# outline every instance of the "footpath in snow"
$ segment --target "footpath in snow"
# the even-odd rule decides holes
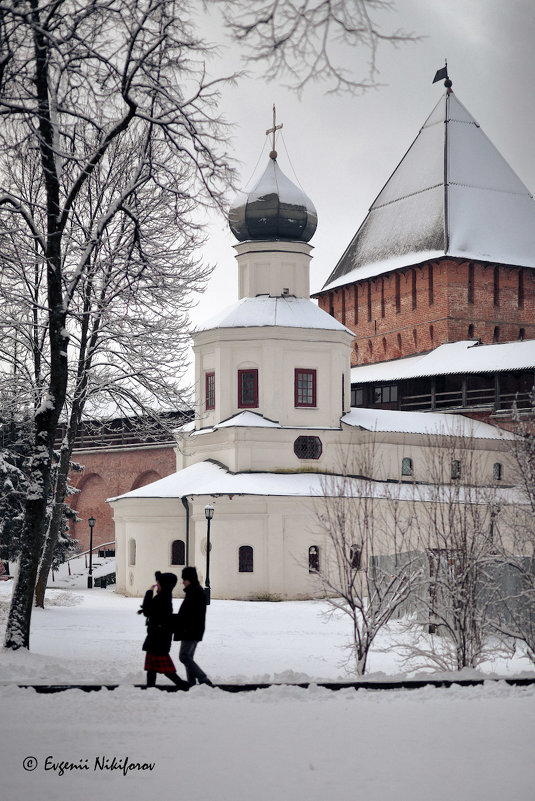
[[[313,682],[351,679],[343,667],[348,626],[343,617],[326,618],[324,602],[269,603],[213,602],[209,610],[207,634],[197,658],[215,682],[279,681],[312,683],[308,689],[282,685],[249,693],[231,694],[214,688],[195,687],[188,693],[168,693],[132,687],[144,681],[142,643],[145,625],[136,613],[140,599],[123,598],[108,590],[49,590],[46,609],[33,612],[31,652],[0,652],[0,701],[4,731],[0,760],[2,796],[8,799],[137,801],[153,795],[171,795],[180,801],[321,801],[327,798],[410,801],[492,800],[532,801],[534,781],[535,687],[511,687],[500,681],[477,687],[431,688],[382,692],[346,689],[335,692],[316,686]],[[370,677],[400,674],[400,661],[392,648],[397,632],[393,625],[371,656]],[[77,689],[45,696],[16,683],[119,683],[118,690],[87,693]],[[527,661],[517,656],[514,661],[484,665],[487,674],[534,675]],[[0,586],[0,616],[6,617],[10,592],[7,581]]]

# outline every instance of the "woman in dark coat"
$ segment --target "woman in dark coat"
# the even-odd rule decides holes
[[[147,634],[142,647],[146,654],[145,664],[144,668],[147,673],[147,687],[154,687],[156,683],[156,673],[162,673],[177,685],[179,689],[189,690],[189,684],[178,676],[173,662],[169,654],[172,640],[172,591],[177,582],[177,578],[173,573],[155,572],[156,582],[145,594],[140,612],[146,616]]]

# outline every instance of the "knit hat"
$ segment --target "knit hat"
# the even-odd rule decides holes
[[[177,583],[177,577],[175,574],[167,572],[168,573],[161,573],[160,571],[156,571],[155,574],[156,580],[160,585],[162,589],[171,592]]]
[[[194,584],[199,582],[198,575],[195,567],[191,566],[188,566],[182,569],[182,579],[186,580]]]

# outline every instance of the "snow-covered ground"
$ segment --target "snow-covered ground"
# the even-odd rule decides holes
[[[365,799],[369,801],[445,801],[450,799],[532,801],[534,782],[535,687],[513,688],[501,682],[489,682],[482,687],[384,691],[346,689],[335,692],[312,685],[309,689],[284,686],[235,695],[214,688],[196,687],[186,694],[134,689],[132,684],[144,682],[142,643],[145,622],[136,613],[140,600],[121,597],[110,590],[56,589],[47,591],[47,609],[33,611],[31,651],[0,652],[0,699],[3,729],[0,783],[3,798],[15,801],[31,798],[59,801],[70,799],[145,799],[151,795],[171,795],[180,801],[314,801],[327,798]],[[207,635],[198,650],[198,660],[215,682],[327,680],[351,678],[343,666],[348,625],[344,618],[326,618],[324,602],[260,603],[213,601],[209,611]],[[392,647],[398,631],[395,624],[382,637],[371,657],[370,676],[399,674],[401,662]],[[46,696],[14,685],[22,683],[120,683],[115,691],[86,692],[74,690]],[[509,675],[532,671],[529,663],[518,655],[513,661],[484,665],[486,672]],[[5,620],[12,582],[1,582],[0,613]]]

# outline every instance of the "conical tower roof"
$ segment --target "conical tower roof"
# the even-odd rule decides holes
[[[479,125],[451,91],[447,91],[437,104],[404,157],[372,205],[367,216],[324,286],[324,290],[444,256],[535,268],[535,202],[529,191],[481,129]]]

